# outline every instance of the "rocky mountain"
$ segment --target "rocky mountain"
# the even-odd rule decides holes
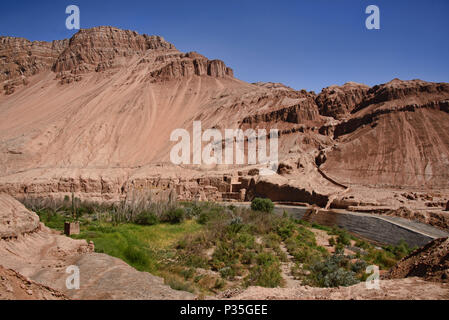
[[[426,186],[430,188],[447,188],[449,175],[449,84],[443,83],[430,83],[418,80],[406,81],[395,79],[388,83],[376,86],[366,91],[366,97],[353,107],[348,118],[332,127],[333,138],[339,140],[338,144],[333,147],[327,155],[329,160],[323,165],[322,169],[336,179],[347,184],[366,184],[384,186],[411,187]]]
[[[12,94],[17,86],[29,84],[27,78],[37,74],[42,71],[50,69],[59,55],[68,44],[68,40],[54,41],[50,43],[46,42],[36,41],[32,42],[23,38],[5,37],[0,37],[0,90],[5,94]]]
[[[352,206],[369,205],[397,207],[405,200],[403,189],[417,189],[426,194],[432,190],[431,200],[417,201],[416,207],[439,207],[449,193],[449,84],[427,82],[419,80],[406,81],[395,79],[390,82],[372,87],[352,82],[339,86],[330,86],[318,94],[304,90],[298,91],[278,83],[247,83],[235,78],[233,70],[222,61],[210,59],[196,52],[183,53],[161,37],[144,35],[111,27],[98,27],[80,31],[70,39],[46,43],[8,37],[0,37],[0,190],[15,196],[61,196],[75,192],[79,197],[100,200],[118,200],[137,190],[176,190],[179,199],[244,200],[259,195],[282,201],[304,202],[322,206],[339,205]],[[170,151],[175,142],[169,140],[174,129],[182,128],[192,133],[193,121],[201,121],[202,129],[278,129],[280,133],[279,147],[280,163],[278,174],[268,178],[259,174],[259,167],[244,165],[173,165],[170,161]]]
[[[367,98],[370,87],[366,85],[350,82],[340,86],[334,85],[323,89],[321,93],[317,96],[316,101],[321,115],[333,117],[337,119],[341,119],[345,118],[353,111],[355,107]]]

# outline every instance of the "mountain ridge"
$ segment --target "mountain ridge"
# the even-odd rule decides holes
[[[395,199],[379,198],[385,188],[419,188],[426,192],[437,189],[449,190],[449,155],[448,116],[449,84],[397,79],[372,87],[354,82],[326,87],[318,94],[312,91],[296,90],[282,84],[270,82],[247,83],[234,77],[233,70],[220,60],[211,60],[196,52],[183,53],[161,37],[141,35],[136,32],[109,27],[98,27],[77,32],[71,39],[42,43],[4,37],[0,38],[0,124],[0,190],[16,196],[62,196],[76,191],[85,197],[105,200],[121,199],[136,188],[159,189],[176,188],[180,199],[247,200],[256,195],[323,206],[350,197],[352,202],[400,206],[401,195]],[[170,133],[181,127],[191,133],[193,121],[201,121],[203,129],[265,129],[276,128],[280,130],[279,159],[282,169],[273,179],[249,175],[252,166],[175,166],[168,161],[171,147]],[[232,187],[228,175],[240,180],[243,193]],[[340,195],[343,185],[361,190]],[[365,193],[360,187],[377,190]],[[286,188],[292,191],[285,195],[280,195]]]

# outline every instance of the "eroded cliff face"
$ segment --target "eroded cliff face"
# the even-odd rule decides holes
[[[366,98],[356,105],[347,119],[331,126],[321,128],[319,132],[331,135],[340,142],[326,153],[327,160],[321,169],[337,180],[347,184],[399,187],[414,187],[425,186],[431,188],[448,188],[449,168],[449,85],[445,83],[430,83],[418,80],[406,81],[396,79],[388,83],[374,87],[368,90]]]
[[[58,72],[70,71],[72,73],[83,73],[91,71],[99,71],[103,70],[108,66],[112,66],[117,63],[117,59],[122,57],[126,58],[136,55],[142,55],[149,50],[170,50],[177,51],[175,47],[159,36],[140,35],[137,32],[110,27],[98,27],[90,29],[82,29],[69,40],[68,45],[55,61],[52,70]]]
[[[395,79],[388,83],[371,87],[351,82],[340,86],[331,86],[318,93],[295,90],[279,83],[263,82],[249,84],[234,78],[232,70],[219,60],[211,60],[196,52],[182,53],[161,37],[144,35],[111,27],[98,27],[78,32],[71,39],[49,43],[2,37],[0,43],[0,190],[18,196],[60,196],[74,191],[81,198],[90,197],[99,200],[121,199],[136,189],[176,189],[180,199],[241,200],[257,194],[284,201],[295,201],[326,205],[348,187],[359,186],[386,188],[449,188],[448,112],[449,84],[425,82],[420,80],[404,81]],[[175,142],[170,141],[170,134],[181,127],[191,133],[193,121],[201,121],[203,129],[280,129],[279,156],[283,167],[272,180],[254,178],[254,184],[247,184],[249,177],[237,173],[253,169],[245,166],[171,166],[170,151]],[[232,186],[234,180],[242,184]]]
[[[16,88],[29,83],[28,77],[49,70],[53,71],[62,84],[82,80],[82,75],[91,72],[100,72],[127,67],[128,61],[134,57],[143,57],[141,63],[149,62],[154,64],[155,70],[150,73],[155,81],[165,81],[195,74],[199,76],[204,75],[215,77],[233,77],[233,71],[220,60],[209,60],[200,54],[192,53],[184,54],[178,51],[173,44],[169,43],[159,36],[141,35],[134,31],[120,29],[107,26],[102,26],[89,29],[82,29],[70,39],[58,40],[52,42],[30,41],[22,38],[6,37],[0,37],[0,83],[4,94],[12,94]]]
[[[394,79],[391,81],[384,84],[374,86],[367,91],[367,96],[350,112],[354,114],[363,109],[368,108],[365,112],[369,112],[373,109],[377,109],[383,107],[402,107],[412,105],[422,106],[430,102],[436,102],[448,99],[449,87],[449,83],[436,83],[417,80],[404,81],[399,79]]]
[[[323,89],[321,93],[317,96],[316,101],[319,108],[320,114],[338,119],[346,118],[354,109],[358,105],[367,98],[370,87],[366,85],[353,82],[349,82],[341,86],[331,86]]]
[[[314,95],[307,93],[303,94],[299,93],[295,98],[298,102],[291,105],[290,104],[271,109],[264,112],[260,112],[246,117],[242,120],[242,123],[252,125],[258,124],[262,122],[271,122],[275,123],[282,122],[287,122],[293,124],[300,124],[308,122],[323,122],[323,119],[319,116],[319,111],[314,99]]]
[[[205,76],[205,75],[219,78],[223,78],[227,76],[233,77],[233,73],[232,69],[227,67],[221,60],[209,60],[205,57],[195,52],[191,52],[186,54],[178,53],[180,54],[162,55],[157,57],[155,61],[167,63],[164,66],[150,73],[153,82],[167,81],[195,75],[198,76]]]
[[[4,37],[0,37],[0,93],[8,94],[12,94],[17,86],[25,85],[29,82],[28,77],[35,75],[42,71],[50,69],[59,55],[68,44],[69,40],[63,40],[50,42],[36,41],[32,42],[24,38]]]

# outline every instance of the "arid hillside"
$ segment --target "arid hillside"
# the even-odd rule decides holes
[[[449,85],[440,83],[429,83],[417,80],[405,82],[394,78],[391,82],[374,87],[365,91],[365,97],[358,104],[342,103],[342,110],[348,110],[346,119],[334,127],[333,137],[339,141],[329,153],[329,161],[325,163],[322,169],[344,183],[353,184],[408,187],[413,186],[426,186],[432,188],[447,188],[449,175]]]
[[[330,86],[318,94],[304,90],[298,91],[278,83],[246,83],[235,78],[233,70],[219,60],[211,60],[195,52],[183,53],[159,36],[148,36],[111,27],[98,27],[80,31],[70,39],[47,43],[9,37],[0,37],[0,190],[17,197],[32,196],[62,196],[76,192],[79,197],[100,200],[115,200],[126,197],[133,190],[176,190],[179,199],[222,200],[249,200],[256,195],[269,197],[277,201],[303,202],[324,207],[338,201],[351,205],[385,205],[397,209],[409,198],[403,189],[421,192],[424,200],[416,203],[415,207],[442,209],[447,200],[449,185],[449,84],[398,80],[372,87],[351,82],[341,86]],[[174,129],[182,128],[191,133],[194,121],[201,121],[202,129],[280,129],[278,173],[270,177],[259,176],[260,166],[231,165],[173,165],[170,161],[170,151],[175,142],[169,140]],[[395,190],[385,194],[385,188]]]

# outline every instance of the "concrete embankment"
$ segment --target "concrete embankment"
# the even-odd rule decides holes
[[[403,240],[410,246],[416,246],[420,247],[437,238],[449,237],[449,232],[438,229],[429,225],[397,217],[391,217],[355,212],[350,212],[343,210],[319,210],[312,213],[305,207],[278,204],[275,207],[275,213],[281,214],[285,211],[294,218],[308,221],[327,226],[337,226],[364,238],[378,243],[395,245]],[[248,203],[236,204],[242,206],[249,207]]]

